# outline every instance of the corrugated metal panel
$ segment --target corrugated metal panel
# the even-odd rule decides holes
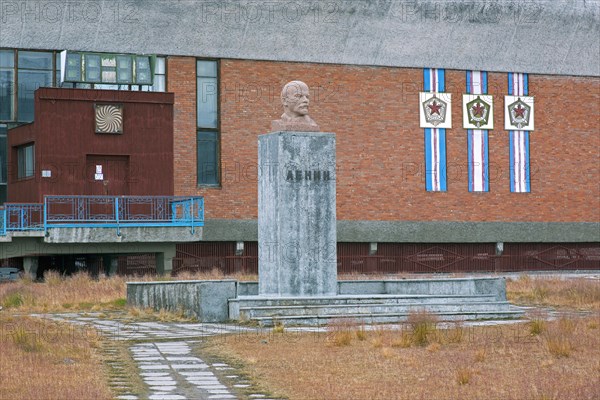
[[[178,244],[176,248],[176,257],[173,261],[173,274],[176,275],[184,271],[191,272],[209,272],[214,269],[228,273],[231,268],[227,265],[232,263],[227,261],[227,257],[231,257],[235,256],[236,242],[198,242],[190,243]]]
[[[502,271],[541,270],[561,270],[600,269],[600,243],[557,243],[553,244],[523,243],[505,243],[502,257],[498,269]]]
[[[176,275],[184,271],[191,272],[209,272],[216,269],[226,274],[242,273],[243,274],[258,274],[258,242],[244,242],[244,251],[240,254],[236,254],[236,242],[198,242],[196,243],[187,243],[177,245],[177,252],[173,264],[173,274]]]
[[[370,243],[338,243],[338,274],[355,273],[367,274],[418,273],[501,272],[537,270],[600,269],[600,244],[595,243],[587,244],[504,244],[504,254],[496,255],[496,243],[429,244],[415,243],[378,243],[376,254],[370,254]],[[174,264],[174,273],[185,270],[190,271],[207,271],[217,269],[225,273],[244,273],[255,274],[258,270],[258,246],[256,242],[245,242],[243,255],[236,255],[236,242],[201,242],[177,245],[177,259]]]
[[[494,271],[494,264],[495,244],[424,244],[390,243],[378,243],[376,254],[369,255],[369,243],[339,243],[338,249],[343,248],[343,253],[338,252],[338,273],[394,273],[407,272],[420,273],[486,271]]]
[[[156,255],[152,252],[147,254],[140,254],[120,256],[117,258],[118,262],[117,273],[119,275],[129,275],[133,276],[150,275],[156,274]]]

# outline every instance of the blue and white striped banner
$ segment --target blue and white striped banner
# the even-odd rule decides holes
[[[531,191],[530,182],[530,165],[529,142],[529,132],[517,130],[518,131],[509,131],[510,151],[510,186],[511,192],[522,193],[527,193]],[[520,96],[528,96],[528,75],[524,73],[508,73],[508,89],[509,95]]]
[[[488,130],[472,129],[467,130],[468,144],[468,157],[469,189],[470,192],[489,192],[489,186],[488,135]],[[487,94],[487,72],[477,71],[466,71],[466,84],[467,94]]]
[[[426,191],[446,191],[446,128],[425,128],[425,165]],[[424,68],[424,91],[433,93],[444,92],[445,88],[445,74],[443,69]]]

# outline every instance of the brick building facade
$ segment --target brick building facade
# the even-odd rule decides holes
[[[382,263],[395,263],[391,270],[448,271],[460,264],[460,270],[600,268],[600,73],[598,48],[586,45],[591,33],[599,31],[598,5],[579,1],[517,5],[507,2],[484,3],[455,2],[454,15],[441,3],[425,0],[411,3],[391,1],[389,5],[353,0],[315,11],[303,3],[296,18],[290,18],[290,2],[271,2],[269,12],[248,17],[248,6],[262,11],[261,4],[247,5],[232,0],[224,4],[200,1],[195,4],[151,2],[145,5],[114,2],[135,9],[131,22],[116,18],[114,5],[92,10],[104,16],[89,22],[89,14],[59,22],[11,11],[1,29],[0,49],[17,61],[21,52],[47,51],[56,57],[61,50],[158,55],[164,62],[162,91],[173,92],[173,178],[175,195],[203,195],[206,202],[205,243],[180,248],[181,265],[220,266],[234,264],[256,267],[257,213],[257,137],[270,131],[270,122],[281,114],[280,89],[288,80],[306,81],[311,90],[311,115],[323,131],[337,134],[337,210],[340,265],[342,269],[382,270]],[[445,92],[452,93],[452,128],[446,130],[446,191],[426,191],[424,131],[419,124],[419,92],[424,91],[424,71],[427,67],[445,70]],[[487,71],[487,94],[494,96],[494,128],[488,132],[489,191],[469,192],[469,165],[467,131],[462,125],[461,97],[466,92],[466,73],[470,71]],[[525,73],[528,79],[528,95],[535,97],[535,130],[529,133],[529,192],[512,192],[509,133],[504,127],[504,96],[509,95],[509,73]],[[0,141],[5,130],[24,122],[15,117],[0,119]],[[0,64],[0,70],[21,72],[17,64]],[[214,119],[201,122],[205,111]],[[57,60],[50,72],[60,73]],[[203,108],[207,96],[214,104]]]
[[[600,80],[592,77],[561,77],[542,75],[530,75],[530,92],[536,97],[536,129],[531,136],[531,193],[510,193],[508,132],[503,129],[502,97],[507,94],[507,73],[489,73],[489,93],[497,97],[494,131],[490,133],[490,192],[469,193],[467,186],[466,130],[457,122],[447,135],[448,169],[448,190],[444,194],[425,191],[423,135],[418,119],[418,95],[423,83],[422,70],[403,68],[349,66],[238,60],[222,60],[220,64],[221,165],[222,184],[220,188],[203,188],[195,185],[197,166],[196,154],[190,152],[196,145],[194,136],[196,91],[192,91],[195,59],[178,57],[169,61],[169,71],[179,71],[169,75],[168,89],[176,94],[176,108],[181,113],[175,120],[176,193],[183,195],[199,194],[205,196],[210,207],[207,211],[208,218],[225,219],[257,219],[257,135],[270,132],[270,122],[281,114],[279,90],[289,79],[304,79],[312,89],[311,115],[320,125],[321,131],[337,133],[338,220],[581,222],[599,221],[600,217],[598,202],[598,157],[600,121],[589,106],[599,102]],[[446,86],[456,99],[465,92],[465,71],[450,70],[446,74]],[[462,109],[454,103],[452,110],[454,121],[462,121]],[[572,110],[567,117],[562,110]],[[178,72],[188,70],[187,76]]]

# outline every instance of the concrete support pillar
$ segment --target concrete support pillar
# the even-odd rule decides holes
[[[118,267],[118,258],[114,256],[110,255],[104,255],[102,258],[102,262],[104,270],[106,276],[112,276],[116,275]]]
[[[156,264],[157,274],[161,275],[161,276],[165,275],[169,276],[172,274],[173,266],[173,258],[175,257],[176,249],[175,244],[171,244],[164,247],[164,251],[156,253]]]
[[[31,257],[23,257],[23,265],[25,273],[26,273],[30,274],[31,278],[35,280],[37,278],[38,262],[38,257],[34,257],[30,256]]]
[[[496,254],[497,256],[501,256],[503,254],[504,248],[504,243],[502,242],[497,242],[496,245]]]
[[[118,268],[118,258],[116,257],[111,257],[110,262],[110,268],[108,272],[109,276],[113,276],[117,274]]]

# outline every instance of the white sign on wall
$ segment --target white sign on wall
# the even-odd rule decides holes
[[[420,105],[419,103],[420,125],[421,128],[452,128],[451,107],[451,93],[444,93],[420,92],[419,95]]]
[[[468,129],[474,129],[489,130],[493,129],[493,98],[491,95],[475,94],[465,94],[463,97],[463,128]]]
[[[530,96],[505,96],[505,129],[507,130],[534,131],[534,97]]]

